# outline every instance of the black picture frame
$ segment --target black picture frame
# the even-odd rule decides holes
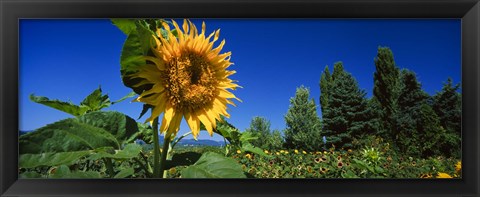
[[[479,89],[480,63],[480,0],[300,0],[179,0],[141,1],[129,0],[125,1],[93,0],[40,0],[36,1],[26,0],[0,0],[0,39],[1,46],[0,63],[0,196],[198,196],[356,196],[479,196],[479,131],[480,93]],[[199,180],[171,179],[166,180],[156,179],[133,180],[127,179],[96,179],[92,180],[74,179],[51,180],[41,179],[18,179],[18,82],[18,38],[19,18],[111,18],[270,18],[462,18],[462,99],[463,107],[462,129],[463,179],[424,179],[316,179],[203,179]]]

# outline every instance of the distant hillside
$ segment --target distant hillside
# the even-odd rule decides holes
[[[176,145],[179,146],[223,146],[224,144],[224,142],[205,139],[200,139],[196,141],[193,139],[183,139]],[[19,136],[20,136],[32,131],[19,131]],[[159,140],[160,144],[163,144],[164,138],[163,136],[159,136]],[[139,142],[140,144],[144,144],[143,142]]]

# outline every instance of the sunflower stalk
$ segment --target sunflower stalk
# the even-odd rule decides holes
[[[154,168],[153,177],[155,178],[159,178],[160,174],[160,152],[159,142],[158,129],[158,117],[154,119],[153,123],[153,127],[154,135],[153,133],[154,149]]]
[[[162,177],[157,177],[160,178],[166,178],[166,173],[164,172],[166,167],[166,160],[169,152],[170,142],[170,135],[164,137],[164,140],[162,152],[160,163],[160,167],[159,172],[161,172],[163,174]]]

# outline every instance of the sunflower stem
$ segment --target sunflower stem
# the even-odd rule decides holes
[[[177,143],[185,137],[193,133],[191,132],[187,132],[189,133],[185,133],[185,134],[181,136],[172,143],[172,150],[174,148]]]
[[[159,178],[160,176],[160,154],[159,140],[158,131],[158,117],[154,119],[152,127],[153,127],[154,135],[153,133],[154,149],[154,168],[153,177],[155,178]]]
[[[166,167],[166,159],[169,151],[170,141],[170,135],[164,137],[164,140],[162,152],[160,163],[160,173],[162,173],[162,177],[158,177],[161,178],[166,178],[165,175],[164,171]]]

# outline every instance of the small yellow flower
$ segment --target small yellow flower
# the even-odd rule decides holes
[[[457,174],[458,173],[462,170],[462,162],[460,161],[458,161],[455,166],[455,170]]]
[[[298,154],[299,151],[296,149],[294,150],[295,154]]]
[[[284,153],[285,151],[284,150],[280,150],[280,153]]]
[[[436,178],[453,178],[453,177],[446,173],[440,172],[439,172]]]
[[[315,154],[321,154],[321,152],[320,151],[316,151]]]
[[[278,152],[276,152],[276,155],[280,155],[280,153]]]
[[[239,154],[241,153],[241,150],[238,150],[236,151],[238,155]]]
[[[246,154],[245,157],[249,159],[253,158],[252,157],[252,155],[250,154]]]
[[[283,153],[287,154],[290,152],[286,151]]]
[[[348,152],[351,153],[352,151],[352,149],[348,149]]]
[[[303,154],[307,154],[307,152],[306,151],[302,151]]]
[[[269,154],[269,151],[268,150],[264,150],[265,155],[266,154]]]
[[[322,153],[327,154],[327,152],[325,151]]]

